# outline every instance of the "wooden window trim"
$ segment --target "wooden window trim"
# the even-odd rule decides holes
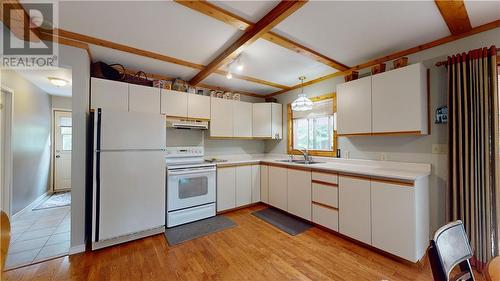
[[[287,144],[287,153],[290,155],[303,155],[299,150],[293,149],[293,113],[291,107],[291,102],[287,106],[287,133],[288,137]],[[334,131],[333,136],[333,151],[313,150],[308,150],[309,155],[313,156],[328,157],[336,157],[336,153],[338,145],[337,137],[337,133],[338,132]],[[323,95],[310,98],[313,102],[329,99],[333,99],[333,112],[336,113],[336,92]]]

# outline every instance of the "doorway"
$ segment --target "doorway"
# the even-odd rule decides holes
[[[53,149],[54,147],[53,156],[54,154],[53,163],[53,193],[62,192],[71,190],[71,163],[72,141],[72,115],[71,111],[54,110],[54,114]]]

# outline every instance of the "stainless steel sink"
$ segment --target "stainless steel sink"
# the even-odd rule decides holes
[[[281,160],[277,160],[275,161],[287,163],[305,164],[317,164],[324,163],[326,162],[312,161],[299,160],[293,159],[295,160],[288,159],[285,159]]]

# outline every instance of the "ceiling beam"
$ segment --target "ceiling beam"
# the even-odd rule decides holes
[[[465,5],[463,0],[435,0],[435,4],[436,4],[438,8],[452,35],[457,35],[466,32],[470,31],[472,28]]]
[[[18,0],[0,0],[0,18],[4,25],[9,28],[14,35],[21,40],[35,42],[40,42],[40,36],[38,30],[35,28],[30,28],[31,22],[30,17],[22,5]],[[4,18],[4,8],[10,9],[10,13],[6,13],[8,17]]]
[[[237,15],[223,9],[206,1],[188,1],[176,0],[176,2],[182,5],[204,14],[233,26],[241,30],[246,30],[255,24]],[[341,63],[302,45],[287,38],[270,31],[261,36],[263,37],[261,38],[288,49],[292,51],[339,70],[347,70],[349,67]]]
[[[424,44],[401,51],[396,52],[367,62],[359,65],[355,66],[348,70],[343,72],[338,72],[321,77],[304,83],[305,86],[311,85],[336,76],[348,74],[352,70],[358,70],[370,67],[380,63],[382,63],[396,59],[401,57],[406,56],[451,42],[467,37],[483,32],[500,27],[500,19],[492,22],[476,27],[467,32],[462,33],[457,35],[450,35]],[[265,96],[266,97],[270,97],[289,92],[285,90],[281,90]],[[296,89],[301,87],[301,84],[298,84],[291,87],[291,90]]]
[[[254,25],[246,30],[242,36],[241,36],[226,49],[221,53],[201,71],[188,82],[192,85],[196,85],[212,73],[228,62],[243,51],[246,47],[254,42],[261,37],[275,26],[286,18],[305,4],[305,1],[282,1]]]
[[[173,57],[145,50],[140,49],[98,38],[61,29],[55,29],[54,34],[60,38],[64,38],[99,46],[133,54],[158,60],[191,68],[201,70],[206,67],[202,64],[198,64],[183,60]],[[281,89],[288,89],[291,87],[288,86],[243,75],[237,75],[233,74],[233,76],[239,79],[256,83]],[[215,72],[220,75],[226,75],[228,71],[218,70]],[[43,30],[44,33],[49,31]]]

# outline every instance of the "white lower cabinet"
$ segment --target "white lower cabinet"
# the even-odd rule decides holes
[[[251,194],[252,200],[251,198],[251,203],[257,203],[261,201],[261,166],[259,165],[252,165],[251,167],[252,173],[251,185],[252,185],[251,190]]]
[[[265,165],[261,165],[260,168],[260,193],[261,201],[267,204],[269,204],[269,166]]]
[[[287,211],[292,214],[310,221],[311,219],[311,171],[306,171],[291,169],[287,169]]]
[[[372,227],[372,245],[385,251],[412,261],[417,261],[419,257],[417,256],[415,244],[417,231],[414,187],[372,181],[371,185]]]
[[[281,167],[269,166],[269,172],[268,170],[269,178],[269,203],[270,205],[285,211],[287,210],[287,169]]]
[[[218,212],[234,208],[236,207],[236,199],[235,201],[236,195],[236,167],[228,167],[224,168],[217,168],[217,212]]]
[[[236,191],[235,196],[235,203],[236,207],[247,205],[251,203],[252,199],[252,166],[248,165],[244,166],[239,166],[235,168],[235,187]]]
[[[371,215],[370,180],[345,176],[339,176],[339,232],[347,236],[367,244],[372,244],[371,235]]]

